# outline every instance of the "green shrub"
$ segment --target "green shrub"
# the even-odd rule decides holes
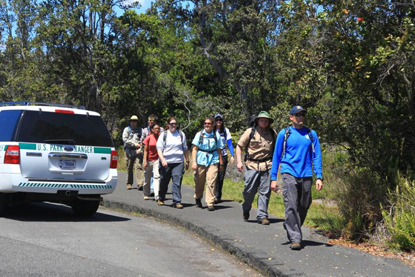
[[[394,248],[406,251],[415,251],[415,187],[415,183],[411,183],[403,178],[399,178],[398,186],[396,188],[395,192],[389,192],[390,208],[388,209],[383,209],[382,213],[384,217],[384,223],[390,235],[389,245]]]

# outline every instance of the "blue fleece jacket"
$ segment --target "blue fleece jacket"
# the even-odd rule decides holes
[[[285,152],[281,160],[281,156],[283,151],[283,145],[285,133],[285,129],[281,130],[278,135],[273,157],[271,172],[271,180],[277,180],[278,169],[281,163],[281,173],[287,173],[295,177],[312,177],[314,172],[318,178],[323,178],[322,171],[322,161],[320,145],[316,131],[311,130],[310,134],[307,133],[307,128],[297,129],[290,125],[290,133],[286,142]],[[314,150],[315,152],[312,151],[310,135],[313,137]]]

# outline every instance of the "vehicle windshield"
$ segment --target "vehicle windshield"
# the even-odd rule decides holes
[[[20,127],[18,131],[16,140],[20,142],[47,143],[84,145],[93,146],[113,147],[113,143],[109,133],[101,117],[97,116],[73,114],[38,111],[24,111]]]

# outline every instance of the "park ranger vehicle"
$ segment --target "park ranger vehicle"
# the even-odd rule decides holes
[[[76,106],[18,101],[14,102],[0,103],[0,214],[5,207],[16,203],[45,201],[65,204],[71,206],[76,215],[85,216],[91,216],[95,214],[102,199],[101,195],[112,193],[117,185],[117,168],[118,156],[107,128],[100,115],[96,112],[87,110],[80,106]]]

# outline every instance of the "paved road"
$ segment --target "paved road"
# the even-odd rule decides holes
[[[142,192],[135,189],[128,191],[125,188],[126,175],[120,171],[118,186],[113,194],[105,196],[103,204],[107,207],[142,213],[154,217],[182,226],[196,233],[234,255],[239,259],[257,269],[265,275],[276,276],[401,276],[415,276],[415,270],[397,260],[374,256],[355,249],[328,244],[327,239],[309,228],[303,227],[304,247],[301,251],[293,251],[289,249],[289,244],[282,226],[283,220],[270,215],[271,226],[264,226],[257,224],[255,219],[256,211],[251,210],[251,218],[249,222],[243,222],[241,204],[229,201],[217,205],[215,212],[209,212],[205,209],[201,210],[194,206],[193,189],[187,186],[182,187],[184,210],[178,210],[169,206],[157,206],[154,201],[143,200]],[[167,199],[166,204],[171,204],[171,199]]]
[[[0,276],[148,276],[245,276],[260,275],[254,270],[244,265],[231,256],[212,246],[207,244],[190,232],[146,218],[123,214],[101,208],[93,218],[87,220],[74,216],[72,210],[65,206],[45,203],[20,206],[7,214],[5,218],[0,218]]]

